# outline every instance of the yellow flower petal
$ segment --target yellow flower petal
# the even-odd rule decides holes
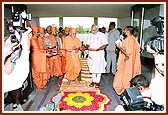
[[[93,98],[89,93],[84,93],[78,92],[76,93],[72,93],[68,94],[68,96],[64,98],[64,101],[68,103],[66,104],[70,106],[76,106],[74,107],[80,108],[84,106],[90,106],[91,105],[93,100],[94,100],[94,96]],[[85,101],[81,103],[78,103],[74,101],[73,102],[73,98],[77,97],[75,96],[80,96],[85,98],[86,100]]]

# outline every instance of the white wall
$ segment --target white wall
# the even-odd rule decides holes
[[[81,39],[79,40],[82,41],[85,43],[89,34],[77,34],[77,38]]]

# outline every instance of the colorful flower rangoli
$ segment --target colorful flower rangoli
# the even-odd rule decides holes
[[[61,100],[58,106],[58,109],[61,109],[71,111],[104,111],[106,107],[106,105],[112,100],[110,99],[105,95],[98,92],[62,92],[62,96],[63,95]]]

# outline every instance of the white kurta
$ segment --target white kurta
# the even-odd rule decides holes
[[[23,48],[20,58],[16,61],[16,65],[15,65],[13,70],[9,75],[4,72],[2,77],[3,81],[2,83],[3,83],[2,87],[3,85],[2,91],[3,89],[3,93],[10,91],[15,90],[22,87],[23,82],[27,79],[29,72],[29,65],[30,67],[29,60],[29,53],[30,53],[28,44],[28,40],[26,39],[25,39],[21,41],[22,47]],[[3,69],[5,69],[4,67]]]
[[[165,101],[166,103],[165,98],[166,94],[165,85],[165,78],[162,76],[155,76],[151,81],[151,83],[149,87],[150,87],[152,93],[151,98],[151,100],[155,102],[156,104],[161,105],[165,105]],[[157,71],[156,69],[155,71]]]
[[[105,59],[105,54],[104,50],[99,50],[101,51],[89,51],[88,60],[89,69],[90,73],[105,73],[106,62]],[[86,44],[90,46],[90,48],[94,48],[97,49],[102,46],[108,44],[107,39],[105,35],[106,34],[100,33],[102,32],[98,32],[95,34],[91,34],[93,33],[89,34],[89,35],[87,39]]]
[[[4,93],[10,91],[15,90],[22,87],[23,82],[27,79],[29,72],[29,62],[28,55],[29,57],[29,53],[28,50],[26,54],[26,52],[22,52],[21,56],[22,55],[24,56],[19,57],[21,58],[17,60],[16,63],[17,63],[15,67],[14,68],[14,69],[11,74],[8,75],[4,73],[3,76],[3,91]]]

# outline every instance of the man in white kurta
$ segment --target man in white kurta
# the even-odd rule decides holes
[[[86,46],[87,46],[89,51],[88,60],[89,70],[91,74],[92,72],[92,83],[88,86],[93,87],[95,85],[96,88],[99,88],[100,85],[101,73],[105,73],[106,62],[105,59],[105,54],[104,50],[106,47],[108,43],[105,34],[102,33],[98,31],[98,27],[96,25],[92,25],[91,29],[92,33],[90,34],[89,35],[86,42]]]

